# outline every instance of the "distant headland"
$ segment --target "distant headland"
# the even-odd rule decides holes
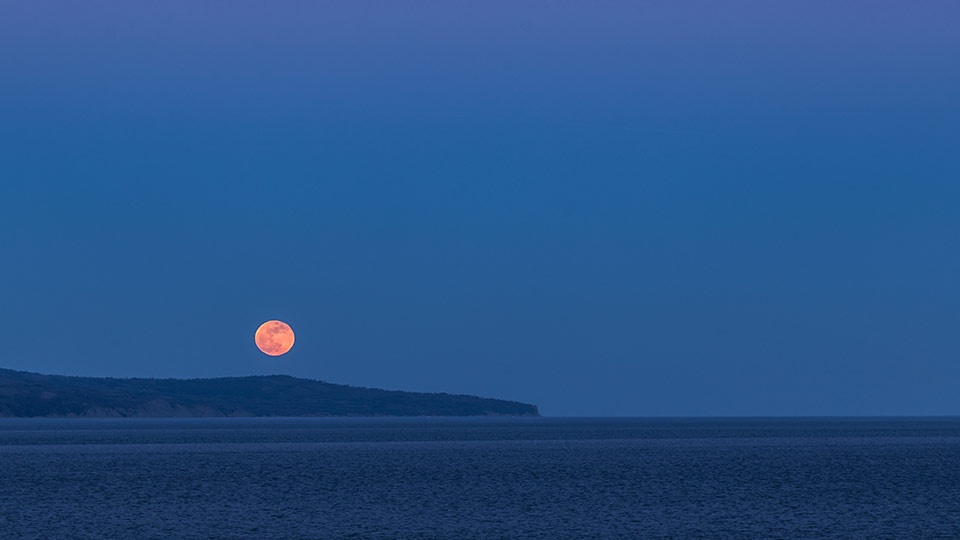
[[[540,416],[535,405],[503,400],[442,393],[418,393],[347,386],[282,375],[191,379],[99,378],[48,375],[0,369],[0,417],[268,417],[341,416]]]

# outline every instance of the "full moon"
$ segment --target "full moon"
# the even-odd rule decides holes
[[[270,320],[260,325],[255,334],[255,342],[258,348],[264,353],[270,356],[279,356],[288,352],[294,344],[295,338],[292,328],[287,324],[278,320]]]

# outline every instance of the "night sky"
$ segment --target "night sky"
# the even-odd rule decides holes
[[[960,414],[960,6],[955,2],[328,2],[0,2],[0,367],[46,373],[99,376],[198,377],[281,373],[353,385],[473,394],[537,403],[545,415],[797,415]],[[253,346],[254,329],[269,318],[287,321],[297,333],[296,347],[286,356],[268,358]]]

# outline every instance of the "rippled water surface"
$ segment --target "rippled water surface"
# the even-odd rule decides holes
[[[0,420],[0,538],[826,538],[960,538],[960,419],[481,419],[392,419]]]

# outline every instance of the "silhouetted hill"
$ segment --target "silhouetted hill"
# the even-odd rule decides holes
[[[489,415],[537,416],[537,406],[516,402],[462,395],[417,393],[345,386],[281,375],[199,379],[134,379],[55,376],[0,369],[0,416],[15,417],[74,416],[101,417],[320,416],[466,416]]]

